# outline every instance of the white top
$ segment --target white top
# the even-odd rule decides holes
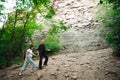
[[[28,52],[28,56],[32,57],[33,52],[31,51],[33,50],[29,49],[26,51]]]

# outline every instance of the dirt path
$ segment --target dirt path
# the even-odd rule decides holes
[[[7,69],[9,71],[5,71],[4,75],[1,75],[1,80],[37,80],[37,79],[38,78],[42,78],[38,80],[120,80],[120,75],[119,77],[120,71],[120,59],[111,56],[112,50],[110,49],[102,49],[104,50],[93,51],[85,53],[74,53],[62,54],[50,57],[48,66],[43,68],[43,70],[40,70],[36,69],[36,72],[32,74],[30,72],[30,65],[28,68],[24,73],[24,76],[22,77],[18,77],[17,75],[19,68],[13,69],[15,70]],[[38,61],[35,61],[36,65],[38,65]],[[3,73],[4,69],[2,72]]]

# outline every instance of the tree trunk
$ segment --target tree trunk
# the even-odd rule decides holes
[[[2,39],[1,41],[4,31],[5,32],[4,26],[3,24],[2,29],[0,33],[0,45],[2,43]]]
[[[9,66],[12,59],[13,53],[13,48],[12,50],[14,41],[15,31],[14,32],[17,21],[17,18],[18,14],[17,16],[17,11],[16,9],[15,15],[15,19],[12,32],[11,35],[10,43],[9,48],[9,50],[7,56],[8,64]]]
[[[25,37],[26,27],[29,17],[29,14],[27,12],[26,15],[25,21],[23,21],[24,25],[24,27],[23,31],[21,35],[21,49],[22,57],[24,60],[25,56],[24,47],[25,41],[26,35]]]

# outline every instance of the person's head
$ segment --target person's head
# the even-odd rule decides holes
[[[44,44],[45,43],[45,39],[42,39],[41,42],[41,44]]]
[[[30,44],[30,49],[34,50],[33,49],[33,47],[35,46],[31,45]]]

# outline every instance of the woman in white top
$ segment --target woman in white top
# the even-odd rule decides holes
[[[23,65],[19,74],[19,76],[22,76],[22,72],[27,68],[29,62],[32,67],[31,72],[32,74],[33,72],[34,67],[35,69],[35,64],[33,60],[32,61],[32,57],[33,55],[37,56],[33,53],[32,49],[33,51],[33,45],[30,45],[30,47],[26,52],[26,56],[25,61]]]

